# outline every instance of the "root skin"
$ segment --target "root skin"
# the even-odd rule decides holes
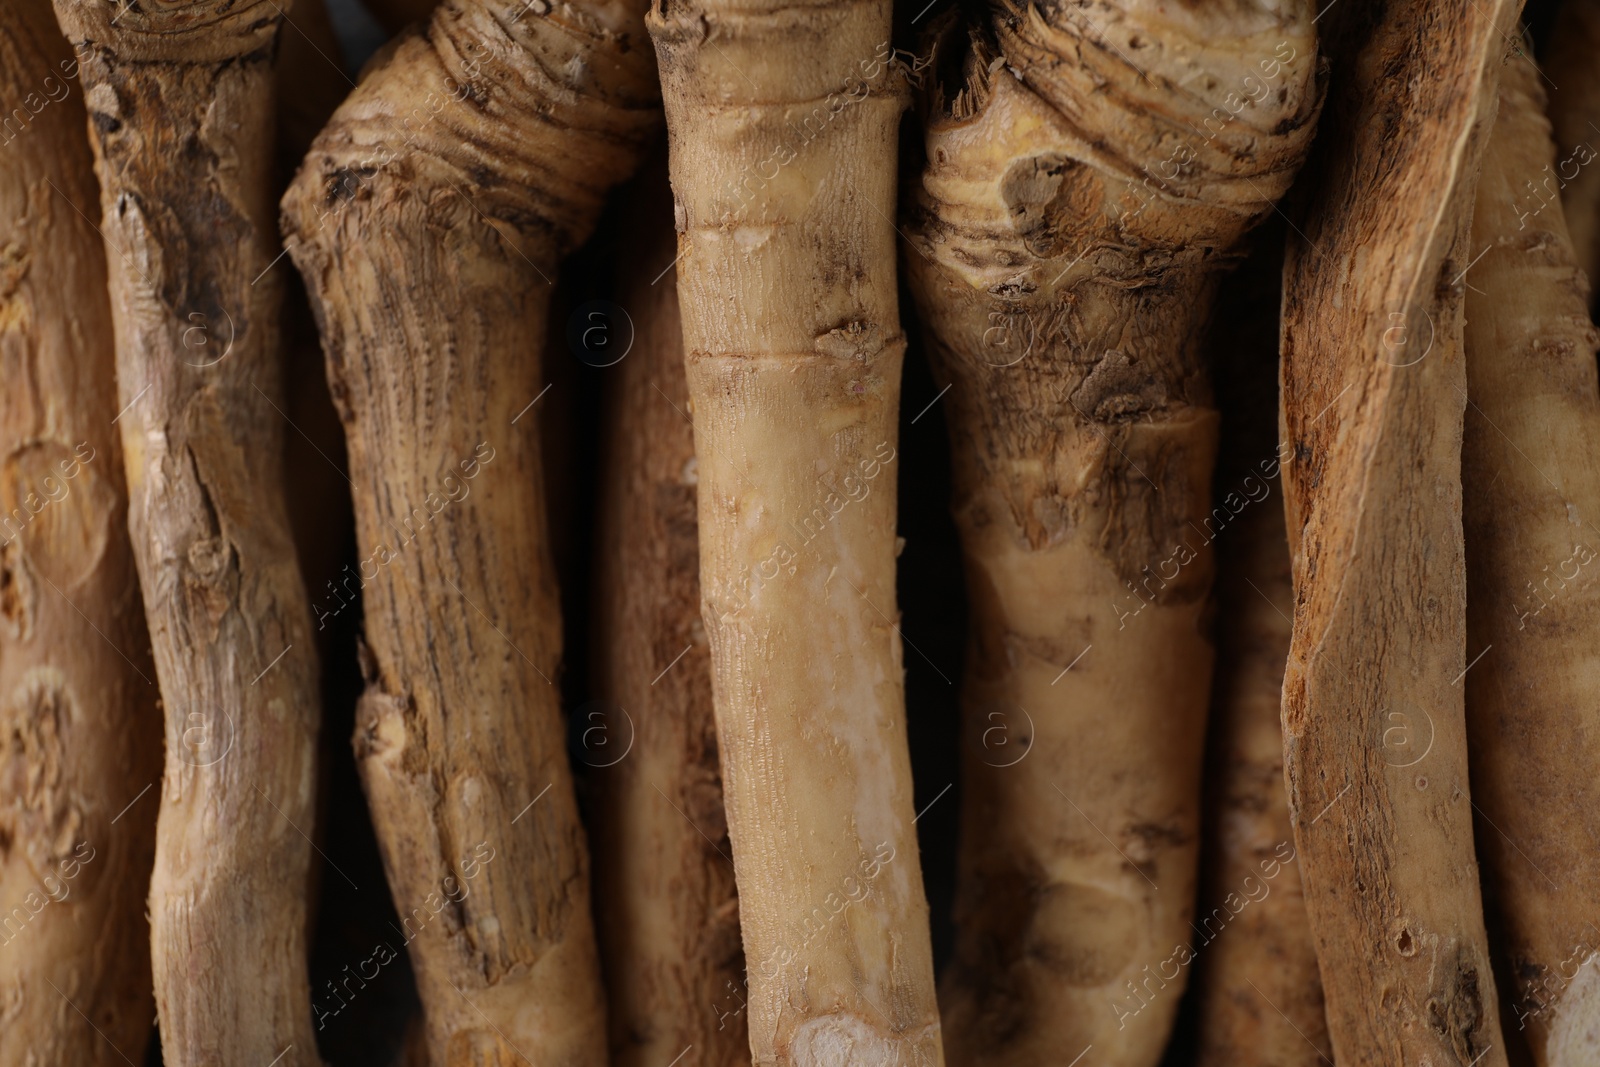
[[[355,491],[368,689],[357,712],[356,757],[425,1008],[431,1061],[439,1067],[537,1062],[598,1067],[606,1061],[604,1010],[590,909],[588,861],[566,757],[556,680],[561,649],[556,583],[549,556],[536,408],[541,379],[536,353],[559,261],[593,227],[608,180],[625,179],[659,120],[650,52],[638,5],[622,2],[563,7],[514,19],[489,0],[451,0],[377,59],[317,140],[283,202],[284,229],[320,322],[332,391],[346,427]]]
[[[927,914],[918,858],[905,727],[902,650],[895,599],[897,421],[902,351],[894,267],[895,139],[906,96],[889,70],[890,5],[882,0],[799,7],[765,0],[657,4],[649,19],[662,73],[679,244],[678,281],[699,474],[700,575],[749,987],[748,1021],[753,1062],[766,1067],[877,1063],[938,1067],[942,1063]]]
[[[114,339],[102,241],[79,211],[93,218],[97,197],[82,92],[48,0],[17,0],[0,7],[0,98],[21,105],[25,126],[9,112],[0,150],[0,474],[0,833],[0,1065],[59,1064],[99,1067],[122,1063],[117,1049],[144,1050],[155,1010],[150,987],[150,933],[143,901],[153,862],[161,758],[158,695],[126,521],[127,499],[115,418]]]
[[[749,1065],[745,972],[715,733],[709,642],[700,614],[696,489],[698,481],[674,272],[651,281],[676,253],[663,159],[653,175],[662,195],[643,193],[632,229],[646,236],[631,258],[635,270],[620,299],[637,332],[631,353],[608,374],[600,524],[596,685],[606,703],[586,721],[582,758],[599,766],[591,773],[596,799],[596,889],[608,991],[613,1061],[621,1067],[660,1067],[692,1045],[696,1062],[712,1067]]]
[[[1553,1022],[1546,1050],[1546,1058],[1551,1067],[1580,1067],[1600,1061],[1600,954],[1591,954],[1580,965],[1564,991],[1559,1011]]]
[[[307,895],[319,706],[318,669],[310,615],[287,520],[282,477],[284,424],[278,322],[281,284],[266,268],[279,250],[271,209],[275,38],[287,4],[265,2],[126,5],[57,0],[57,20],[78,51],[97,161],[116,338],[121,433],[130,499],[129,524],[166,716],[166,763],[149,905],[155,990],[165,1061],[173,1067],[278,1061],[285,1066],[317,1063],[306,971]]]
[[[1467,662],[1466,589],[1460,518],[1460,449],[1465,387],[1461,332],[1471,199],[1503,61],[1517,6],[1423,1],[1391,5],[1371,18],[1334,11],[1327,22],[1336,79],[1304,189],[1309,210],[1289,239],[1283,311],[1283,477],[1295,583],[1294,631],[1284,690],[1285,760],[1297,850],[1324,987],[1330,1037],[1339,1063],[1506,1063],[1482,914],[1460,684]]]
[[[1210,510],[1218,424],[1200,344],[1216,281],[1240,238],[1286,189],[1308,146],[1321,96],[1309,4],[1271,11],[1097,4],[1090,19],[1064,5],[995,6],[991,25],[975,28],[965,51],[934,63],[962,80],[937,86],[926,123],[926,169],[908,193],[906,268],[930,335],[935,372],[955,383],[948,396],[956,517],[963,544],[973,621],[965,693],[964,791],[956,956],[941,988],[951,1062],[1026,1067],[1069,1060],[1091,1045],[1097,1062],[1148,1066],[1160,1060],[1192,961],[1202,744],[1213,652],[1206,619],[1216,524]],[[997,725],[1027,753],[1022,759],[992,745]],[[1249,78],[1261,101],[1229,114]],[[937,47],[958,47],[953,31]]]
[[[1600,534],[1600,464],[1591,447],[1600,434],[1600,392],[1594,355],[1600,338],[1589,320],[1586,284],[1575,263],[1559,200],[1530,215],[1521,191],[1526,179],[1555,161],[1540,75],[1530,62],[1514,60],[1502,72],[1498,116],[1477,190],[1472,248],[1482,252],[1467,298],[1465,343],[1469,400],[1463,449],[1469,650],[1490,649],[1465,678],[1474,801],[1485,815],[1478,825],[1479,854],[1495,889],[1501,934],[1507,945],[1514,1017],[1540,1067],[1559,1062],[1547,1047],[1553,1033],[1564,1029],[1569,995],[1576,1015],[1595,1014],[1574,973],[1600,946],[1600,914],[1595,907],[1595,887],[1600,885],[1600,803],[1593,769],[1600,764],[1600,717],[1592,698],[1600,684]]]
[[[1223,428],[1215,498],[1222,498],[1228,523],[1217,542],[1217,666],[1208,736],[1207,801],[1201,904],[1194,921],[1203,944],[1195,970],[1200,1067],[1317,1067],[1331,1057],[1314,945],[1311,938],[1287,804],[1280,716],[1282,684],[1291,637],[1292,583],[1279,480],[1266,474],[1277,467],[1277,318],[1285,227],[1280,222],[1257,237],[1251,259],[1234,279],[1224,281],[1210,342]]]

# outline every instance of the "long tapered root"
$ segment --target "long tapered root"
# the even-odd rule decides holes
[[[1291,232],[1285,269],[1282,347],[1283,480],[1295,585],[1294,629],[1284,687],[1285,767],[1299,863],[1323,982],[1329,1033],[1338,1062],[1507,1062],[1488,950],[1473,842],[1461,680],[1466,669],[1466,594],[1460,514],[1460,440],[1465,383],[1460,349],[1472,194],[1499,75],[1517,6],[1471,2],[1391,4],[1372,22],[1336,13],[1333,58],[1351,72],[1331,97],[1304,193],[1312,206]]]
[[[50,1063],[105,1067],[122,1062],[118,1049],[144,1050],[153,1016],[145,893],[152,867],[161,757],[158,696],[126,522],[127,495],[115,426],[114,344],[103,244],[83,213],[93,216],[96,192],[76,60],[55,23],[47,0],[18,0],[0,7],[0,99],[32,102],[8,115],[0,143],[0,466],[0,929],[0,1064]]]
[[[276,34],[289,5],[270,0],[163,5],[114,5],[85,0],[56,0],[57,19],[77,50],[96,156],[114,324],[130,529],[166,716],[166,764],[149,901],[155,993],[165,1061],[173,1066],[280,1061],[284,1066],[317,1063],[306,969],[307,904],[319,707],[319,674],[309,608],[288,527],[282,473],[284,424],[278,329],[280,282],[266,269],[278,252],[271,202],[274,103],[272,59]]]
[[[714,723],[709,642],[701,619],[696,501],[698,474],[688,402],[677,289],[670,265],[676,253],[664,167],[641,174],[641,208],[631,216],[646,235],[618,299],[637,332],[625,359],[607,374],[596,565],[595,683],[602,700],[581,713],[581,757],[593,770],[596,899],[606,974],[613,1061],[621,1067],[661,1067],[688,1048],[705,1067],[748,1066],[745,967],[739,941],[738,905],[728,843]]]
[[[1483,811],[1478,850],[1499,904],[1499,926],[1508,947],[1512,1013],[1537,1063],[1563,1067],[1600,1061],[1593,973],[1600,948],[1600,913],[1593,890],[1600,884],[1600,852],[1584,843],[1600,840],[1600,817],[1592,769],[1600,759],[1600,723],[1591,698],[1600,677],[1600,591],[1589,562],[1600,552],[1600,536],[1587,524],[1600,520],[1600,464],[1591,447],[1600,429],[1595,351],[1600,339],[1587,314],[1586,293],[1558,199],[1533,210],[1519,192],[1555,158],[1540,74],[1530,61],[1514,60],[1502,69],[1498,112],[1477,190],[1472,249],[1482,251],[1467,298],[1465,342],[1469,401],[1463,443],[1464,527],[1467,557],[1469,649],[1487,650],[1465,679],[1474,802]]]
[[[290,249],[318,312],[332,387],[349,441],[361,561],[350,579],[364,596],[367,690],[357,715],[356,756],[425,1010],[430,1058],[441,1067],[540,1061],[598,1067],[606,1058],[604,1009],[589,900],[588,858],[579,822],[555,683],[562,646],[535,415],[521,418],[541,392],[533,339],[543,337],[552,276],[597,217],[607,182],[625,179],[660,120],[641,4],[618,2],[524,10],[510,19],[490,0],[452,0],[381,58],[319,136],[282,205]],[[319,604],[319,615],[344,609],[337,585]]]
[[[1321,96],[1309,4],[1244,12],[1218,6],[1166,11],[1138,4],[994,6],[991,22],[944,32],[932,65],[946,80],[931,86],[924,171],[908,191],[906,261],[939,374],[949,376],[954,491],[974,618],[964,701],[970,739],[989,737],[998,723],[1030,748],[1014,762],[982,742],[967,746],[956,957],[942,987],[950,1054],[955,1063],[1043,1064],[1092,1046],[1104,1063],[1154,1064],[1161,1056],[1196,947],[1191,926],[1197,861],[1200,755],[1213,648],[1201,624],[1212,577],[1210,484],[1218,431],[1199,339],[1224,255],[1287,187],[1309,143]]]
[[[680,251],[678,281],[699,474],[700,577],[749,986],[748,1023],[754,1062],[809,1067],[850,1063],[942,1063],[927,915],[914,831],[894,569],[899,377],[905,343],[897,311],[893,228],[896,132],[906,98],[890,65],[890,4],[878,0],[814,6],[715,1],[657,4],[649,20],[661,67]]]

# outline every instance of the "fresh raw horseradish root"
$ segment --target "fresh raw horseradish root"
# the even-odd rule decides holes
[[[1305,185],[1309,210],[1288,241],[1283,310],[1283,476],[1295,590],[1294,629],[1284,691],[1285,761],[1297,851],[1336,1061],[1346,1064],[1505,1064],[1507,1057],[1486,941],[1473,841],[1461,680],[1467,668],[1466,592],[1460,517],[1460,447],[1466,382],[1461,352],[1464,286],[1479,283],[1467,238],[1475,181],[1503,64],[1528,61],[1508,52],[1518,6],[1507,0],[1402,0],[1374,13],[1335,7],[1324,21],[1336,75]]]
[[[1293,842],[1284,778],[1280,709],[1283,677],[1291,638],[1292,584],[1283,510],[1274,476],[1281,466],[1277,435],[1278,312],[1284,225],[1262,227],[1254,254],[1238,274],[1224,282],[1209,340],[1222,424],[1216,491],[1230,525],[1217,540],[1217,656],[1208,740],[1206,825],[1195,965],[1198,1067],[1315,1067],[1331,1058],[1317,966]]]
[[[1559,200],[1528,219],[1517,201],[1528,177],[1553,164],[1556,151],[1544,113],[1544,87],[1533,63],[1515,58],[1501,72],[1498,115],[1484,155],[1472,225],[1471,255],[1482,253],[1469,277],[1465,338],[1468,404],[1462,458],[1467,575],[1468,654],[1483,654],[1465,678],[1473,796],[1484,817],[1478,824],[1477,844],[1492,884],[1514,987],[1510,992],[1517,1024],[1540,1067],[1600,1064],[1600,849],[1600,803],[1593,770],[1600,765],[1600,712],[1593,700],[1600,681],[1600,500],[1600,391],[1594,354],[1600,341],[1587,312],[1587,288],[1577,271]]]
[[[747,1017],[754,1063],[787,1067],[862,1064],[938,1067],[942,1062],[926,905],[917,848],[905,724],[902,649],[895,595],[897,420],[904,341],[897,304],[893,223],[897,132],[906,97],[890,61],[891,4],[884,0],[797,7],[770,0],[675,0],[655,5],[649,17],[661,69],[679,242],[678,285],[699,478],[700,579],[748,982]]]
[[[306,971],[307,888],[319,709],[318,670],[310,615],[285,512],[279,335],[280,284],[267,268],[278,251],[272,212],[275,35],[289,4],[270,0],[151,5],[56,0],[57,19],[77,50],[97,161],[116,348],[121,430],[129,494],[129,524],[165,711],[166,764],[149,901],[155,994],[165,1061],[170,1067],[277,1062],[284,1066],[317,1063]]]
[[[1519,220],[1526,214],[1529,226],[1558,198],[1562,206],[1576,264],[1587,277],[1591,298],[1600,270],[1600,0],[1563,0],[1549,42],[1548,77],[1558,88],[1551,90],[1548,111],[1554,130],[1557,157],[1534,173],[1517,174],[1511,193],[1519,208]]]
[[[631,350],[605,377],[606,398],[596,554],[596,621],[591,656],[599,702],[579,710],[580,758],[589,765],[595,812],[595,872],[600,942],[608,992],[612,1061],[620,1067],[663,1067],[690,1047],[696,1065],[727,1067],[750,1063],[737,900],[724,814],[713,710],[709,643],[700,616],[695,459],[677,289],[670,266],[676,252],[664,165],[646,171],[638,186],[653,178],[626,232],[642,236],[629,246],[630,274],[619,298],[636,331]]]
[[[115,419],[114,341],[102,243],[90,222],[97,195],[76,60],[54,21],[49,0],[15,0],[0,6],[0,99],[15,105],[0,136],[0,461],[0,781],[5,782],[0,817],[0,1063],[109,1066],[145,1049],[153,1015],[144,896],[153,860],[161,756],[158,696],[126,524],[127,500]]]
[[[1092,1045],[1095,1063],[1148,1066],[1161,1059],[1198,944],[1192,926],[1199,844],[1201,755],[1213,651],[1204,620],[1212,576],[1211,543],[1229,518],[1210,501],[1218,429],[1201,341],[1216,283],[1233,247],[1288,188],[1309,146],[1321,97],[1312,5],[1172,7],[1136,0],[1081,7],[995,5],[990,22],[944,33],[926,123],[926,168],[907,193],[907,271],[928,331],[936,380],[947,383],[955,516],[962,538],[973,617],[964,700],[967,731],[955,956],[941,992],[951,1062],[1019,1067],[1068,1061]]]
[[[590,907],[587,854],[576,806],[555,679],[562,649],[556,583],[549,559],[536,420],[549,280],[598,217],[607,182],[625,179],[660,120],[653,62],[639,4],[622,0],[541,10],[484,0],[451,0],[375,62],[316,142],[283,202],[285,232],[321,324],[331,386],[347,431],[361,558],[316,606],[319,620],[364,598],[366,691],[357,714],[356,755],[426,1016],[430,1056],[436,1067],[533,1062],[599,1066],[607,1058],[604,1010]]]

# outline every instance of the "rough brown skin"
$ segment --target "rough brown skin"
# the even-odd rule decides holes
[[[283,493],[279,286],[272,272],[251,283],[279,250],[271,213],[274,92],[271,62],[282,4],[204,2],[174,7],[57,0],[56,14],[69,40],[78,43],[97,162],[117,349],[122,438],[130,497],[129,523],[166,715],[166,767],[149,905],[156,999],[166,1062],[172,1067],[262,1062],[316,1064],[306,972],[306,898],[318,709],[317,665],[310,616],[287,523]]]
[[[1499,1065],[1507,1062],[1485,936],[1473,843],[1460,678],[1468,663],[1458,465],[1465,379],[1461,348],[1462,300],[1472,254],[1465,240],[1478,164],[1518,7],[1514,1],[1401,0],[1380,10],[1332,9],[1329,50],[1337,72],[1304,190],[1309,209],[1288,242],[1282,331],[1284,486],[1295,581],[1294,631],[1284,689],[1285,761],[1297,851],[1323,981],[1331,1040],[1338,1063]]]
[[[20,0],[0,6],[0,98],[23,110],[27,126],[11,125],[0,148],[0,612],[0,1064],[110,1065],[144,1052],[153,1015],[144,897],[153,859],[161,756],[158,696],[127,527],[121,451],[112,422],[117,413],[112,325],[101,240],[83,214],[93,217],[96,194],[82,95],[70,46],[61,37],[47,0]]]
[[[1527,178],[1555,160],[1540,76],[1530,63],[1515,61],[1501,75],[1498,116],[1485,153],[1473,220],[1472,253],[1488,249],[1473,270],[1465,335],[1468,398],[1462,462],[1469,650],[1489,649],[1465,679],[1474,802],[1483,812],[1476,837],[1499,905],[1499,926],[1507,943],[1514,1019],[1540,1067],[1569,1067],[1600,1062],[1600,916],[1594,893],[1600,882],[1600,805],[1593,769],[1600,764],[1600,717],[1593,700],[1600,679],[1600,528],[1600,463],[1592,449],[1600,428],[1595,349],[1600,340],[1588,316],[1588,288],[1575,263],[1559,200],[1530,217],[1517,195]]]
[[[1222,429],[1215,498],[1234,499],[1217,546],[1217,656],[1208,741],[1206,836],[1198,926],[1202,932],[1195,979],[1200,1067],[1311,1067],[1331,1058],[1317,965],[1295,856],[1284,778],[1280,713],[1282,682],[1291,637],[1292,575],[1278,481],[1265,473],[1277,469],[1277,317],[1285,226],[1265,228],[1247,265],[1223,286],[1209,346],[1215,370]]]
[[[936,379],[947,383],[955,516],[962,538],[973,619],[963,700],[967,719],[956,954],[940,988],[952,1063],[1025,1067],[1069,1061],[1089,1048],[1096,1063],[1148,1066],[1160,1061],[1189,970],[1199,835],[1201,754],[1213,654],[1204,618],[1212,574],[1211,478],[1218,431],[1201,341],[1216,283],[1238,241],[1288,187],[1311,139],[1321,95],[1310,3],[1241,10],[1225,4],[1175,7],[1137,1],[1121,4],[996,6],[965,42],[946,34],[925,130],[926,167],[907,194],[905,265],[928,331]]]
[[[555,577],[549,562],[537,429],[538,345],[557,263],[593,226],[607,182],[625,179],[659,120],[653,64],[637,3],[596,3],[540,14],[485,0],[452,0],[375,62],[318,139],[283,202],[284,229],[321,324],[330,382],[346,428],[356,500],[359,564],[347,592],[364,591],[367,691],[358,710],[355,748],[394,899],[407,932],[435,1067],[519,1063],[600,1065],[605,1059],[605,1022],[589,903],[588,863],[564,749],[564,728],[554,684],[562,649]]]
[[[637,330],[632,350],[607,372],[596,573],[595,688],[602,701],[579,715],[582,758],[593,767],[596,900],[609,1003],[612,1062],[622,1067],[663,1067],[688,1048],[696,1065],[734,1067],[751,1063],[744,1007],[747,1000],[734,877],[724,811],[712,701],[710,650],[700,611],[695,455],[674,270],[651,282],[676,253],[664,165],[640,176],[654,181],[637,195],[649,209],[635,211],[628,254],[631,275],[618,300]]]
[[[897,304],[893,228],[896,134],[906,95],[888,65],[891,6],[884,0],[797,7],[778,0],[673,1],[653,7],[649,23],[660,61],[679,243],[678,282],[699,475],[698,500],[703,617],[710,641],[715,711],[749,985],[747,1014],[753,1063],[763,1066],[942,1065],[927,913],[916,843],[894,578],[897,413],[903,341]]]
[[[1556,153],[1548,168],[1519,175],[1512,192],[1526,211],[1560,195],[1576,263],[1589,279],[1591,298],[1600,270],[1600,0],[1563,0],[1548,42],[1547,75],[1558,88],[1550,90],[1548,112],[1554,128]]]

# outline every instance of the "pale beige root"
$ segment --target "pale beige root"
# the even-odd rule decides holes
[[[1552,1022],[1546,1051],[1548,1062],[1559,1067],[1592,1064],[1600,1060],[1600,957],[1591,950],[1576,967],[1566,986],[1560,1008]]]
[[[895,596],[897,416],[904,337],[898,320],[894,236],[896,134],[906,95],[889,69],[890,3],[879,0],[797,8],[772,0],[674,3],[653,7],[649,21],[661,67],[679,242],[678,285],[695,430],[703,617],[710,641],[714,700],[748,979],[748,1023],[754,1063],[802,1067],[849,1064],[939,1065],[942,1055],[905,733],[902,650]]]
[[[1154,1065],[1163,1054],[1193,954],[1201,756],[1213,652],[1203,619],[1212,578],[1210,496],[1218,427],[1200,340],[1217,278],[1231,248],[1287,188],[1309,144],[1320,99],[1312,5],[1295,0],[1277,7],[1115,5],[994,7],[990,24],[971,28],[964,56],[935,61],[957,83],[937,87],[926,125],[927,167],[908,193],[906,266],[928,330],[936,376],[948,382],[955,517],[962,536],[973,619],[965,692],[964,805],[956,911],[957,949],[941,991],[951,1058],[957,1064],[1035,1065],[1069,1060],[1091,1046],[1097,1063]]]
[[[1477,834],[1507,944],[1515,1018],[1538,1064],[1562,1067],[1600,1063],[1600,1041],[1557,1053],[1550,1040],[1568,1015],[1593,1020],[1600,1012],[1600,990],[1573,977],[1582,965],[1600,966],[1600,795],[1594,772],[1600,761],[1600,711],[1593,702],[1600,676],[1600,464],[1592,446],[1600,433],[1600,391],[1594,354],[1600,340],[1589,320],[1584,280],[1577,272],[1559,201],[1526,218],[1516,202],[1524,180],[1555,158],[1540,75],[1530,62],[1517,60],[1502,71],[1498,112],[1477,189],[1471,252],[1483,253],[1469,276],[1465,338],[1468,395],[1462,463],[1467,570],[1468,654],[1484,653],[1464,679],[1474,799],[1484,816]]]
[[[1339,1063],[1505,1064],[1506,1056],[1486,941],[1474,849],[1460,678],[1468,665],[1460,501],[1460,448],[1465,386],[1461,341],[1463,286],[1474,282],[1467,234],[1477,171],[1503,65],[1516,19],[1516,0],[1401,0],[1370,20],[1334,9],[1327,20],[1336,75],[1305,184],[1307,211],[1290,238],[1284,271],[1281,457],[1295,590],[1294,629],[1284,688],[1285,763],[1297,853],[1323,983],[1330,1038]]]
[[[1276,394],[1279,286],[1284,228],[1280,224],[1226,288],[1216,310],[1210,345],[1223,423],[1215,499],[1220,501],[1217,559],[1217,659],[1208,738],[1206,833],[1199,912],[1193,921],[1198,939],[1195,983],[1199,1067],[1313,1067],[1331,1058],[1317,966],[1293,843],[1284,778],[1280,711],[1282,683],[1291,636],[1291,569],[1278,481]]]
[[[153,858],[161,755],[158,695],[128,535],[122,456],[112,421],[117,414],[112,323],[101,240],[80,210],[93,217],[96,191],[75,60],[53,19],[48,0],[13,0],[0,7],[0,99],[17,104],[0,138],[0,458],[0,1064],[112,1065],[144,1053],[153,1014],[145,899]]]
[[[608,182],[624,179],[659,121],[653,63],[639,5],[621,0],[503,19],[504,6],[485,0],[451,0],[374,64],[317,140],[282,204],[287,241],[317,309],[334,397],[346,428],[356,500],[360,588],[364,596],[367,690],[357,714],[356,755],[427,1018],[429,1051],[435,1067],[533,1062],[600,1065],[605,1059],[605,1022],[589,901],[588,863],[567,760],[555,678],[562,649],[555,577],[549,561],[537,431],[538,347],[558,262],[592,227]]]
[[[750,1064],[737,901],[724,812],[713,711],[709,643],[701,620],[696,505],[697,470],[683,357],[683,338],[673,269],[651,282],[676,253],[664,165],[641,178],[653,180],[627,232],[641,234],[628,248],[630,275],[618,299],[637,332],[628,355],[607,374],[596,569],[595,690],[603,702],[581,709],[576,724],[594,795],[596,896],[609,1005],[612,1062],[622,1067],[664,1067],[688,1047],[696,1065],[727,1067]]]
[[[166,717],[166,763],[149,905],[155,990],[165,1061],[174,1067],[228,1063],[316,1064],[306,967],[306,898],[319,707],[318,670],[309,609],[286,519],[282,477],[283,417],[278,325],[280,285],[272,271],[258,277],[279,250],[271,214],[274,90],[271,56],[284,3],[270,0],[153,6],[57,0],[56,14],[69,40],[78,44],[98,173],[116,342],[121,432],[130,499],[129,523]]]
[[[1509,193],[1524,211],[1532,213],[1559,198],[1564,210],[1576,264],[1585,274],[1592,296],[1600,267],[1600,0],[1562,0],[1549,40],[1546,70],[1555,88],[1550,91],[1548,113],[1554,128],[1556,155],[1535,172],[1518,175]]]

